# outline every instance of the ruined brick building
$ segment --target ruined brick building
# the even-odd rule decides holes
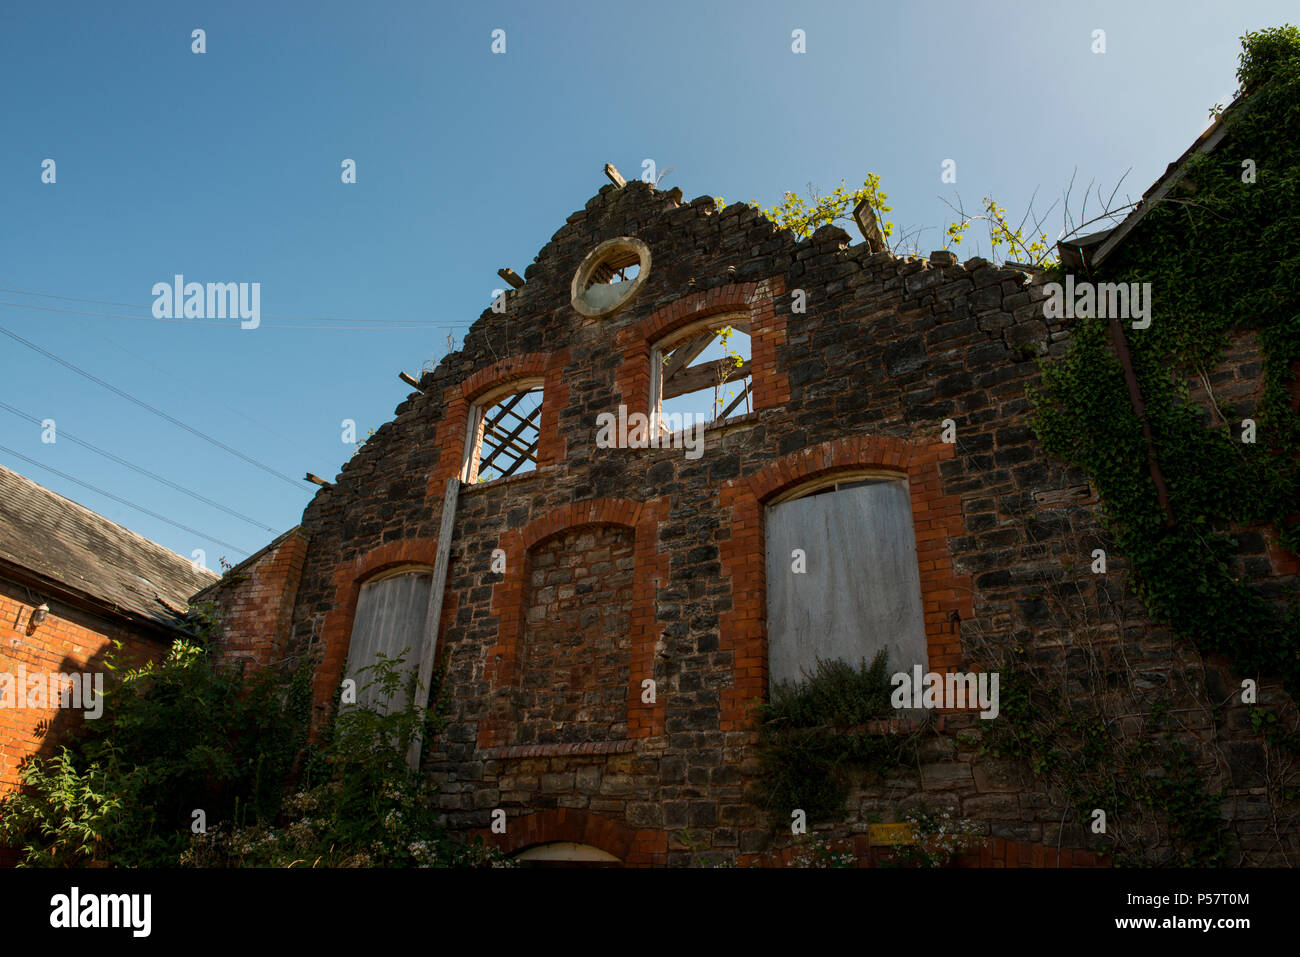
[[[450,725],[421,755],[454,829],[482,835],[507,851],[647,866],[690,862],[682,832],[714,859],[754,863],[789,842],[745,796],[756,774],[752,709],[774,678],[794,678],[819,655],[869,659],[882,647],[900,669],[977,671],[1013,652],[1064,675],[1081,655],[1143,682],[1184,689],[1192,661],[1124,590],[1120,555],[1103,576],[1090,571],[1091,551],[1106,544],[1090,479],[1046,458],[1026,424],[1037,356],[1066,349],[1067,323],[1045,320],[1042,289],[1026,272],[942,253],[905,259],[829,225],[801,241],[743,204],[725,207],[634,182],[606,186],[569,220],[469,332],[308,506],[299,525],[201,595],[222,607],[228,648],[261,663],[316,660],[316,718],[323,720],[342,681],[379,651],[407,648],[445,671]],[[977,862],[990,866],[1104,863],[1104,850],[1022,764],[980,750],[981,718],[969,710],[943,713],[926,734],[917,764],[864,783],[827,833],[866,844],[870,824],[919,805],[945,807],[988,828]],[[1266,863],[1282,852],[1258,809],[1262,787],[1240,713],[1216,734],[1244,749],[1221,773],[1246,860]],[[638,444],[635,420],[692,393],[707,395],[713,417],[694,453],[687,430]],[[1259,540],[1257,574],[1294,584],[1294,566]],[[1199,670],[1215,697],[1241,680],[1221,661]],[[602,414],[621,414],[632,440],[598,443]],[[706,359],[720,332],[732,344],[748,337],[748,356]],[[1193,740],[1215,735],[1210,718],[1191,714],[1183,728]],[[881,735],[908,731],[911,717],[880,727]],[[494,810],[505,811],[505,834],[490,829]],[[796,550],[807,570],[790,572]]]

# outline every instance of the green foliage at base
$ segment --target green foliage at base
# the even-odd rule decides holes
[[[421,709],[409,693],[406,706],[389,714],[361,708],[343,709],[316,745],[307,742],[312,670],[300,666],[286,682],[270,668],[251,675],[213,660],[215,628],[208,619],[193,640],[176,642],[166,659],[130,671],[120,666],[120,645],[110,657],[104,715],[51,757],[31,759],[23,768],[23,788],[0,804],[0,842],[22,849],[22,866],[450,866],[500,863],[496,854],[479,845],[468,847],[449,841],[439,818],[435,789],[406,765],[407,747],[417,734],[430,741],[442,725],[436,708]],[[400,656],[362,669],[361,683],[377,689],[380,702],[392,701],[407,679]],[[204,827],[194,834],[195,811],[202,811]]]
[[[779,682],[773,689],[770,702],[758,708],[761,723],[758,750],[760,777],[753,799],[768,811],[772,827],[789,827],[793,810],[803,809],[809,823],[832,820],[842,815],[853,777],[915,760],[915,738],[867,733],[863,726],[871,721],[894,716],[886,656],[882,650],[868,667],[864,660],[858,668],[841,661],[818,660],[815,669],[800,682]]]

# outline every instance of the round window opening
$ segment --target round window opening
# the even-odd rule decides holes
[[[571,289],[572,307],[580,314],[589,318],[601,318],[611,315],[629,303],[648,277],[651,263],[650,251],[644,243],[632,237],[624,236],[602,242],[586,256],[574,277]]]

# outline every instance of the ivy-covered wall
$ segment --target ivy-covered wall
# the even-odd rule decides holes
[[[1293,695],[1300,686],[1300,627],[1293,577],[1289,589],[1262,587],[1242,564],[1242,546],[1257,551],[1261,535],[1272,540],[1276,572],[1289,571],[1283,551],[1300,551],[1300,417],[1295,409],[1300,362],[1300,41],[1293,29],[1248,36],[1239,76],[1244,93],[1222,119],[1228,130],[1215,149],[1190,155],[1182,179],[1148,213],[1090,279],[1100,282],[1151,283],[1151,325],[1124,333],[1143,399],[1155,457],[1168,488],[1168,510],[1162,508],[1148,466],[1148,444],[1130,398],[1105,317],[1076,320],[1069,355],[1046,363],[1034,426],[1047,451],[1085,468],[1097,480],[1117,546],[1134,565],[1143,599],[1153,616],[1205,651],[1226,654],[1244,675],[1282,678]],[[1262,386],[1253,394],[1216,396],[1215,387],[1243,368]],[[1236,348],[1235,363],[1223,361]]]

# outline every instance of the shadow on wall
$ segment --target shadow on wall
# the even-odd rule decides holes
[[[102,691],[108,688],[109,674],[106,664],[112,646],[106,642],[98,651],[83,661],[64,654],[56,670],[36,669],[28,662],[7,655],[0,666],[0,672],[17,678],[25,674],[29,689],[34,680],[44,681],[42,697],[48,704],[52,678],[55,683],[55,695],[66,695],[70,705],[80,702],[81,706],[26,708],[26,698],[15,710],[26,733],[21,732],[10,739],[12,744],[29,747],[29,752],[18,762],[16,769],[19,779],[34,760],[52,757],[63,747],[73,744],[89,715],[103,711]],[[14,867],[21,853],[18,849],[0,845],[0,867]],[[133,667],[144,664],[148,657],[125,649],[126,660]],[[81,685],[75,693],[58,677],[65,675]],[[39,629],[29,640],[40,642]],[[91,693],[82,699],[81,691],[88,688]],[[6,793],[0,789],[0,801]],[[16,694],[17,686],[10,684]]]

